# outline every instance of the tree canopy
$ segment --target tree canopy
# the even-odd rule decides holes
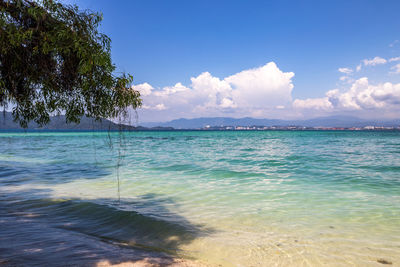
[[[32,120],[41,125],[48,123],[52,114],[64,113],[68,122],[79,123],[81,116],[86,116],[98,119],[118,117],[122,115],[126,115],[129,107],[135,109],[141,106],[140,93],[130,87],[133,77],[128,74],[115,74],[116,67],[111,60],[111,41],[109,37],[99,32],[98,28],[103,15],[87,10],[79,10],[77,6],[65,5],[53,0],[30,1],[26,0],[0,0],[0,106],[12,105],[14,120],[19,122],[21,126],[26,127],[28,122]]]

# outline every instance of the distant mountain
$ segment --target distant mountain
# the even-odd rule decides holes
[[[62,115],[58,116],[51,117],[50,123],[40,128],[36,123],[32,122],[28,123],[28,130],[79,130],[83,131],[88,130],[120,130],[120,125],[106,119],[99,121],[95,121],[94,119],[86,117],[82,117],[79,124],[71,123],[67,124],[65,116]],[[0,112],[0,130],[24,130],[19,125],[19,124],[14,122],[11,112]],[[121,125],[122,129],[127,130],[136,130],[144,128],[142,127],[138,128],[136,127],[125,125]]]
[[[168,122],[156,123],[142,123],[142,126],[149,127],[161,126],[164,127],[172,127],[176,129],[194,129],[206,127],[207,125],[212,126],[239,126],[262,125],[280,125],[285,122],[282,120],[258,119],[250,118],[250,117],[235,119],[237,118],[221,117],[204,117],[206,118],[184,119],[184,118],[173,120]]]
[[[153,127],[157,126],[164,127],[172,127],[176,129],[196,129],[208,126],[294,126],[317,127],[319,126],[324,127],[354,127],[377,126],[400,126],[400,119],[383,121],[377,120],[366,120],[355,117],[347,116],[330,116],[328,117],[321,117],[305,120],[290,120],[268,119],[257,119],[248,117],[242,118],[218,117],[206,117],[190,119],[178,119],[167,122],[153,123],[143,123],[140,125],[147,127]]]
[[[328,127],[356,127],[375,126],[396,127],[400,125],[400,119],[383,121],[375,120],[366,120],[349,116],[339,116],[321,117],[305,120],[290,120],[268,119],[257,119],[249,117],[241,118],[219,117],[207,117],[191,119],[178,119],[167,122],[153,123],[143,123],[138,127],[126,125],[119,125],[109,120],[105,119],[101,121],[96,121],[92,118],[82,117],[80,124],[70,123],[67,125],[65,115],[51,117],[50,123],[42,127],[33,122],[29,123],[28,130],[51,130],[84,131],[119,130],[121,126],[123,130],[162,130],[185,129],[196,129],[203,128],[207,126],[281,126]],[[0,112],[0,130],[23,130],[18,124],[14,122],[11,112]]]

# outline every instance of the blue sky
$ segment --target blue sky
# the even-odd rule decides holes
[[[396,116],[400,103],[400,64],[400,60],[395,60],[400,54],[400,1],[208,1],[127,1],[86,0],[74,1],[79,7],[92,9],[103,13],[104,19],[100,30],[112,38],[112,57],[119,70],[133,74],[136,89],[143,90],[144,107],[138,112],[143,121],[160,121],[183,117],[222,116],[240,117],[244,116],[286,118],[319,116],[337,114],[348,114],[364,117],[375,117],[390,118]],[[254,70],[238,76],[226,78],[247,70]],[[347,73],[340,72],[338,68],[348,68]],[[205,73],[210,74],[203,76],[194,83],[194,79]],[[275,66],[266,67],[271,61]]]

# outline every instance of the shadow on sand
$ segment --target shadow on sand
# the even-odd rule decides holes
[[[74,199],[50,199],[48,190],[26,190],[0,194],[0,265],[13,266],[93,266],[100,264],[118,264],[124,262],[137,262],[147,266],[152,264],[156,266],[163,266],[176,264],[176,255],[181,255],[178,247],[189,243],[199,237],[213,233],[213,229],[208,229],[201,225],[194,225],[180,215],[170,212],[167,206],[173,204],[173,200],[159,195],[144,195],[134,202],[122,201],[119,205],[115,200],[107,199],[84,200]],[[148,206],[152,212],[156,211],[157,215],[134,211],[136,206],[143,212]]]

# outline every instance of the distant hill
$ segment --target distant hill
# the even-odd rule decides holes
[[[78,130],[82,131],[91,130],[110,130],[112,131],[120,129],[120,125],[106,119],[102,119],[101,121],[95,121],[94,119],[86,117],[82,117],[79,124],[71,123],[67,124],[65,116],[62,115],[58,116],[51,117],[50,123],[40,128],[36,123],[32,122],[28,123],[28,130]],[[11,112],[0,112],[0,130],[24,130],[19,125],[19,124],[14,122]],[[146,129],[143,127],[136,127],[125,125],[121,125],[124,130],[135,130]]]
[[[190,119],[178,119],[166,122],[144,123],[140,125],[147,127],[153,127],[157,126],[164,127],[172,127],[176,129],[196,129],[206,127],[207,125],[212,126],[294,126],[317,127],[319,126],[324,127],[354,127],[377,126],[385,126],[387,127],[400,125],[400,119],[383,121],[375,120],[366,120],[355,117],[347,116],[331,116],[327,117],[321,117],[305,120],[290,120],[268,119],[257,119],[248,117],[242,118],[218,117],[206,117]]]
[[[290,120],[268,119],[257,119],[249,117],[241,118],[219,117],[207,117],[191,119],[178,119],[167,122],[151,123],[142,123],[142,125],[137,127],[126,125],[121,125],[123,130],[160,130],[187,129],[196,129],[203,128],[207,126],[279,126],[330,127],[356,127],[375,126],[396,127],[400,125],[400,119],[383,121],[373,120],[366,120],[349,116],[332,116],[328,117],[321,117],[305,120]],[[79,124],[71,123],[67,124],[65,115],[51,117],[50,123],[42,127],[33,122],[29,123],[28,130],[55,130],[78,131],[104,131],[109,130],[114,131],[120,129],[120,125],[106,119],[99,121],[84,116]],[[24,130],[18,124],[14,122],[11,112],[0,112],[0,130]]]

